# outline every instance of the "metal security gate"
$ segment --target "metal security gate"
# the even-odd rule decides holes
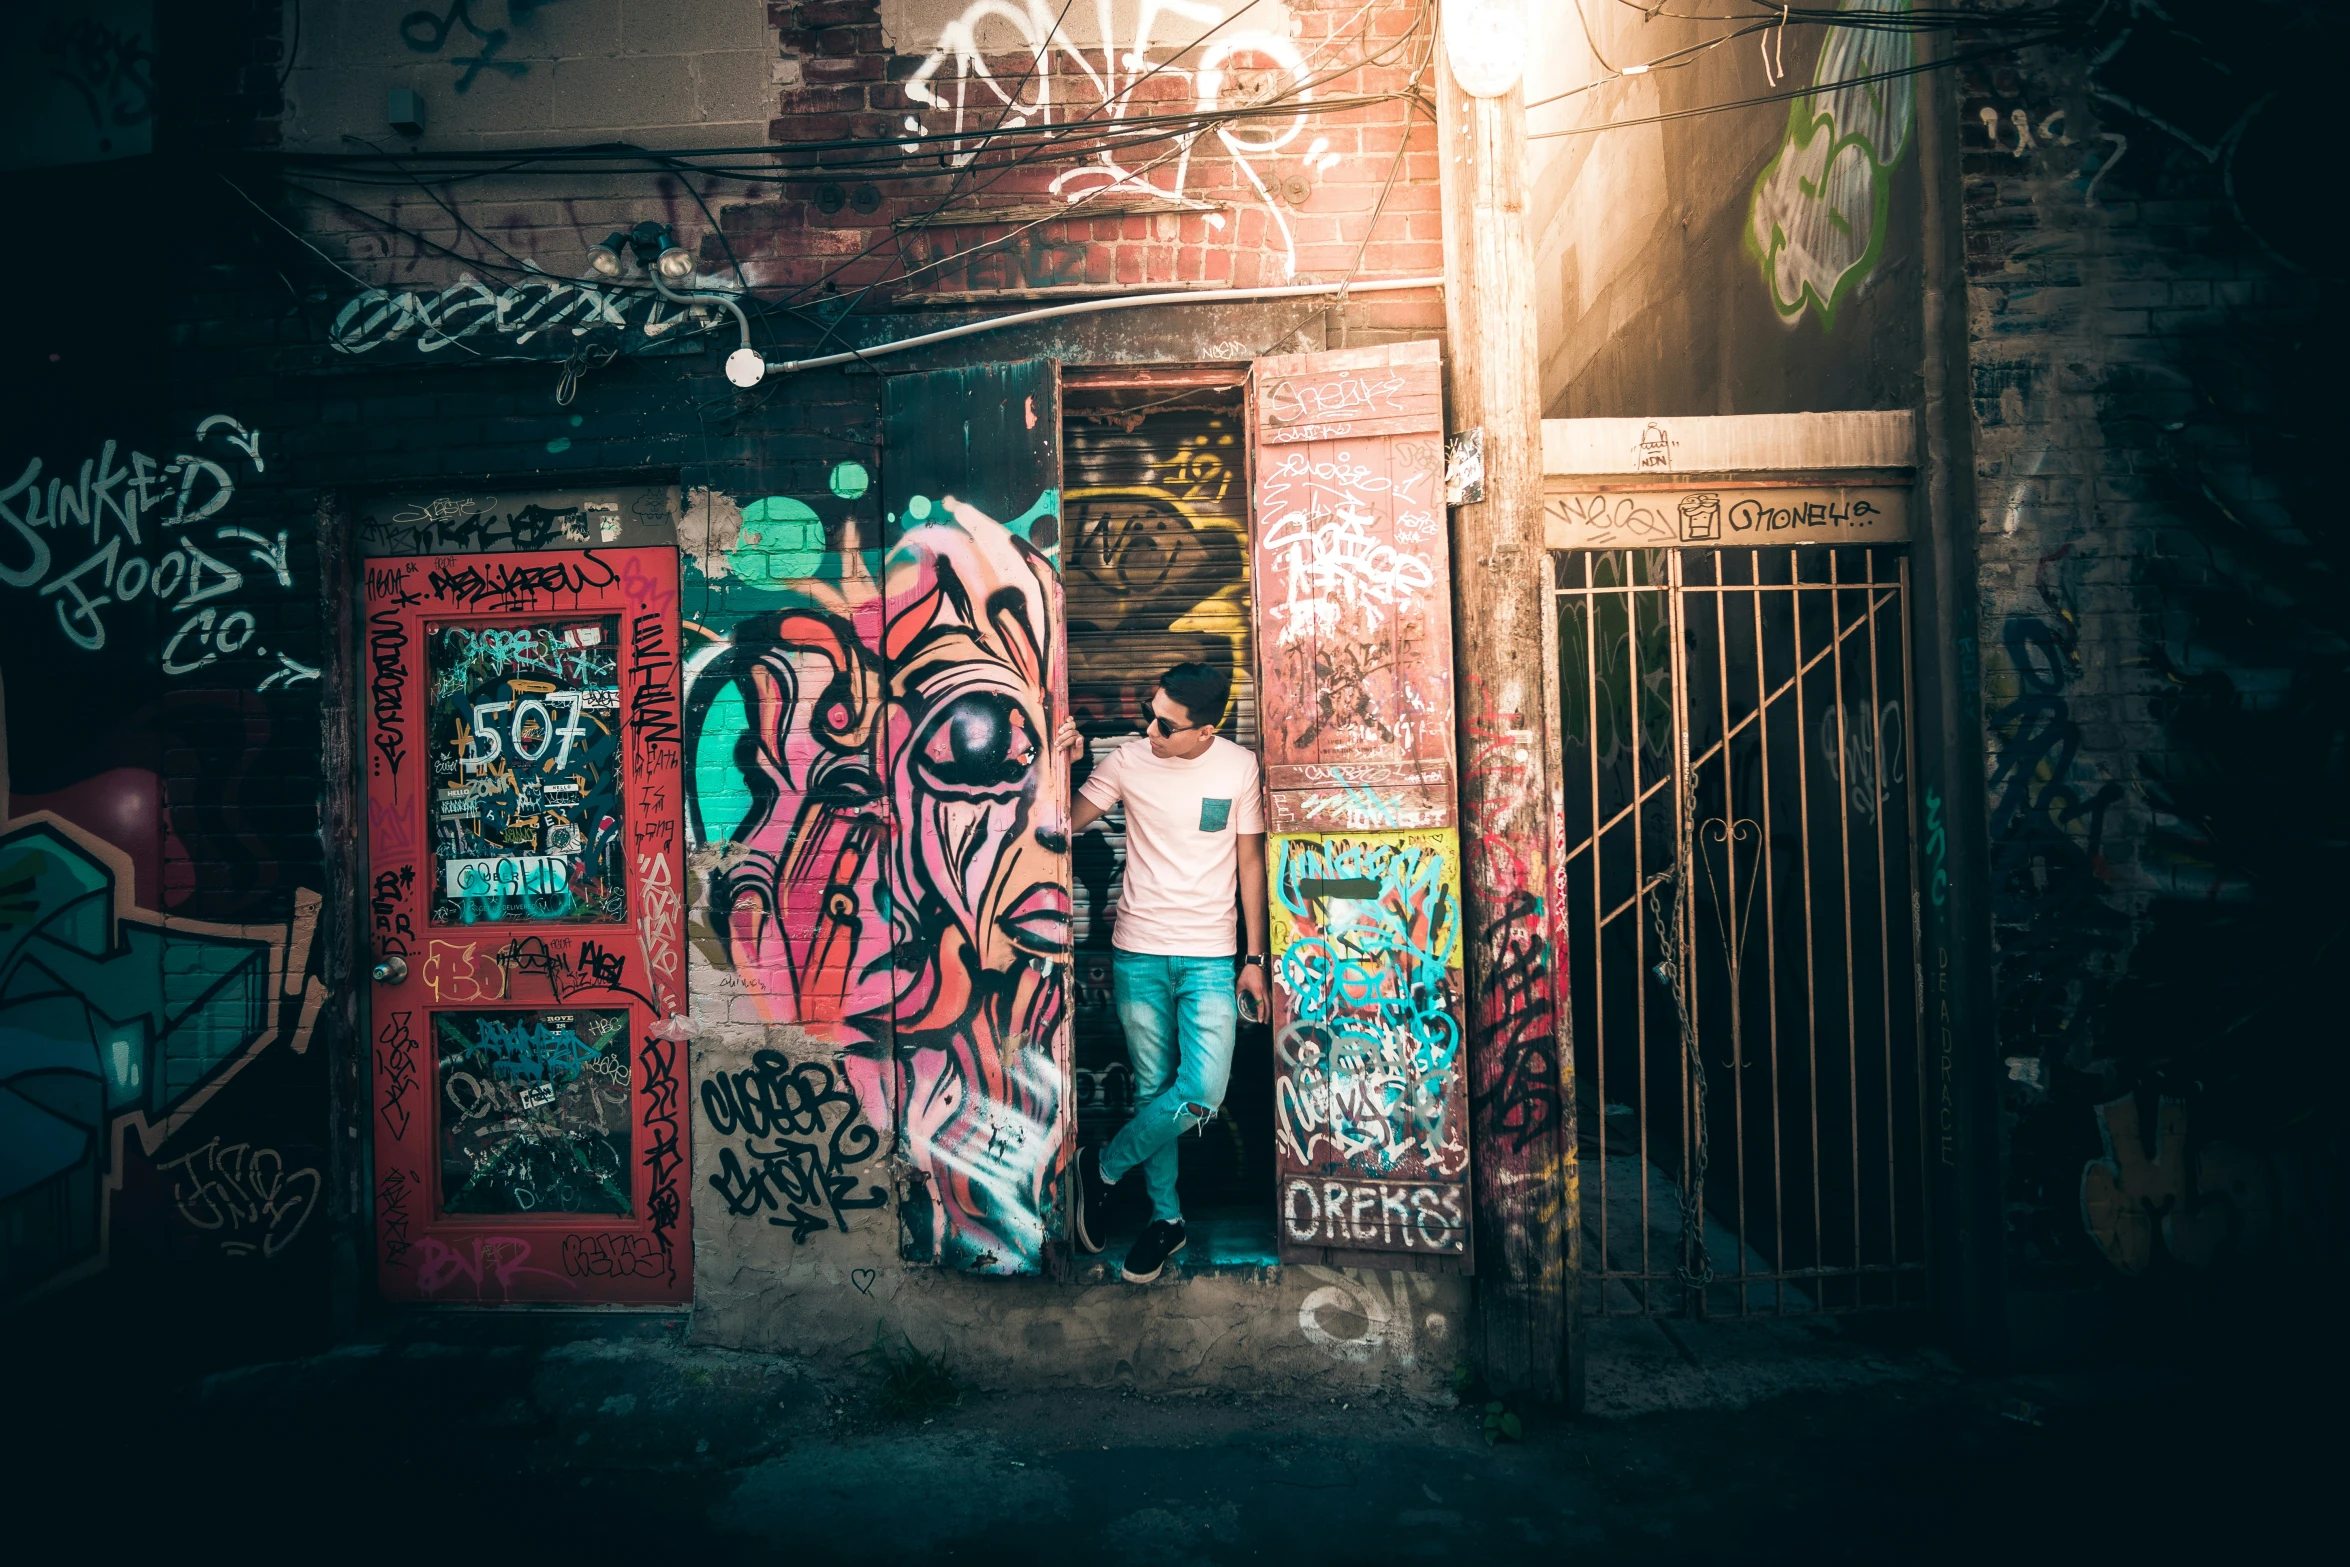
[[[1584,1309],[1595,1314],[1779,1315],[1914,1306],[1925,1301],[1925,1222],[1907,559],[1898,546],[1561,550],[1553,555],[1559,635],[1566,889],[1584,1189]]]

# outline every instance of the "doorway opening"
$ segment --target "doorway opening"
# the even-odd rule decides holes
[[[1249,568],[1250,465],[1245,412],[1246,366],[1066,369],[1063,382],[1064,576],[1069,704],[1089,747],[1072,772],[1080,785],[1096,760],[1142,732],[1138,715],[1165,669],[1187,660],[1226,666],[1234,671],[1232,702],[1220,734],[1253,752],[1260,752]],[[1190,1265],[1273,1262],[1275,1174],[1270,1027],[1241,1022],[1226,1100],[1217,1116],[1177,1145]],[[1078,1145],[1098,1147],[1117,1134],[1134,1112],[1133,1078],[1111,991],[1112,920],[1126,863],[1123,815],[1114,811],[1074,843],[1074,1064]],[[1149,1216],[1138,1190],[1122,1193],[1107,1256],[1118,1256]]]

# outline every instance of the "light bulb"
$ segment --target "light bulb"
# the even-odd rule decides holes
[[[683,281],[691,275],[694,269],[693,259],[689,252],[672,244],[660,253],[655,264],[658,272],[662,278],[671,283]]]
[[[619,278],[623,272],[622,248],[627,242],[627,235],[617,232],[588,249],[587,256],[588,265],[595,274],[608,278]]]

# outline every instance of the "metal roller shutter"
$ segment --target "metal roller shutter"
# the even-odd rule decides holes
[[[1139,421],[1104,405],[1089,419],[1083,391],[1071,388],[1064,434],[1065,589],[1070,702],[1093,755],[1102,754],[1141,731],[1138,714],[1165,668],[1187,660],[1228,663],[1236,670],[1232,706],[1221,733],[1252,750],[1259,748],[1248,573],[1248,481],[1244,423],[1236,395],[1229,406],[1152,410]],[[1131,1078],[1112,1003],[1109,964],[1111,921],[1126,859],[1121,821],[1114,815],[1074,845],[1075,937],[1078,948],[1075,1052],[1081,1143],[1098,1144],[1113,1135],[1132,1114]],[[1260,1105],[1262,1030],[1244,1027],[1225,1114],[1181,1148],[1187,1210],[1227,1201],[1263,1202],[1270,1190],[1270,1105]],[[1082,759],[1075,770],[1081,782],[1091,763]]]

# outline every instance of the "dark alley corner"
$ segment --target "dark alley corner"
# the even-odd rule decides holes
[[[2328,115],[2350,12],[2298,0],[222,0],[26,0],[0,20],[1,137],[25,308],[0,342],[0,1236],[7,1500],[50,1560],[234,1548],[261,1560],[444,1552],[743,1560],[2098,1562],[2300,1554],[2332,1492],[2349,1240],[2350,538],[2333,485],[2350,342]]]

